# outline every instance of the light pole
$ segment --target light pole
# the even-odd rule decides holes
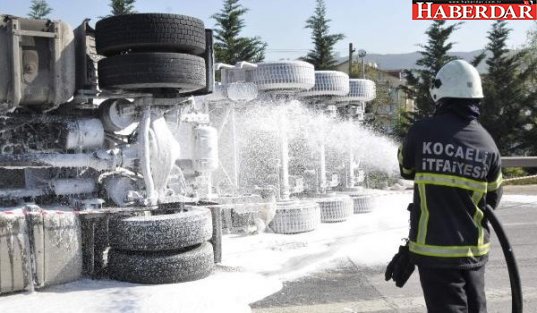
[[[352,67],[352,56],[355,51],[357,51],[353,48],[353,44],[351,43],[349,43],[349,67],[348,72],[349,76],[351,75]]]
[[[367,54],[367,53],[364,49],[360,49],[358,52],[358,56],[361,60],[362,66],[362,78],[365,78],[365,71],[364,58]]]

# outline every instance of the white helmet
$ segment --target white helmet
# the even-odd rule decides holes
[[[431,96],[435,102],[443,98],[454,98],[475,99],[479,99],[483,98],[481,79],[477,69],[467,62],[463,60],[454,60],[444,65],[437,74],[435,79],[432,84],[430,91]]]

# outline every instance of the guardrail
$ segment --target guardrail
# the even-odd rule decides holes
[[[523,167],[528,168],[533,167],[537,167],[537,156],[517,156],[513,157],[502,157],[501,159],[502,163],[502,167],[506,168],[513,167]]]

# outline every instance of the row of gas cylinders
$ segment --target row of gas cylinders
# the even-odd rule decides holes
[[[338,71],[315,71],[314,66],[309,63],[301,61],[280,61],[276,62],[268,62],[243,66],[242,62],[234,66],[227,66],[222,69],[222,83],[216,87],[213,94],[206,99],[216,101],[221,100],[244,101],[251,101],[257,97],[257,91],[280,94],[293,94],[300,98],[323,98],[333,104],[340,106],[351,105],[355,103],[373,101],[376,97],[376,86],[373,81],[366,79],[350,79],[346,73]],[[246,90],[245,82],[255,85],[255,90]]]

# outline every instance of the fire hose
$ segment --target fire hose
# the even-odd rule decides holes
[[[512,248],[503,228],[492,208],[488,204],[485,211],[485,216],[489,221],[497,236],[501,246],[507,265],[511,288],[512,302],[512,313],[523,313],[523,297],[520,277],[515,257]]]

